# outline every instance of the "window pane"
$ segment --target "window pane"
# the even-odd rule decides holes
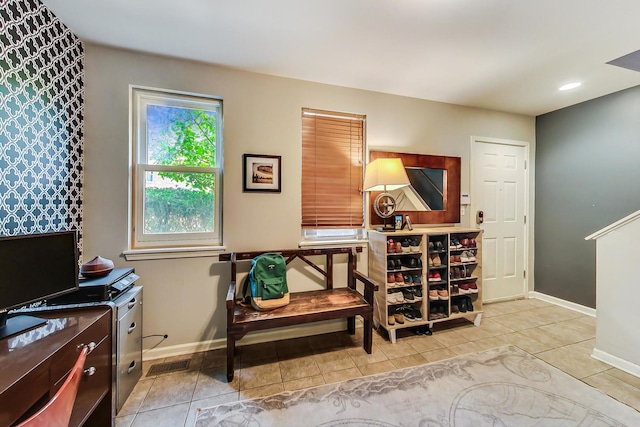
[[[144,234],[177,233],[201,233],[214,231],[215,174],[211,173],[155,172],[148,172],[145,178],[144,203]]]
[[[170,106],[148,104],[146,109],[147,121],[147,163],[159,165],[215,167],[216,117],[216,111],[211,111]]]

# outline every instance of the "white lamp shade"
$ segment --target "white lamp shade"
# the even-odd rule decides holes
[[[397,158],[380,158],[366,165],[365,175],[363,187],[364,191],[389,191],[410,185],[410,182],[401,159]]]

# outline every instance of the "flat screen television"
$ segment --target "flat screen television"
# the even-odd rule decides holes
[[[9,310],[68,293],[77,290],[79,285],[78,270],[78,244],[76,231],[57,232],[14,236],[0,236],[0,339],[10,336],[46,323],[45,319],[19,313],[8,314]]]

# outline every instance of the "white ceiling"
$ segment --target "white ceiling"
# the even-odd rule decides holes
[[[640,73],[605,63],[640,49],[639,0],[226,0],[42,0],[45,4],[83,40],[119,47],[202,61],[243,70],[425,99],[531,115],[538,115],[640,84]],[[566,92],[557,91],[560,85],[574,81],[582,82],[582,87]]]

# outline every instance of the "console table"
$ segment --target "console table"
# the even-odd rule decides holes
[[[77,358],[79,346],[89,345],[90,349],[85,365],[85,372],[76,399],[70,423],[71,426],[112,426],[112,309],[107,305],[90,307],[38,312],[37,316],[49,319],[45,325],[8,338],[0,340],[0,426],[11,425],[36,411],[48,401],[60,387]]]

